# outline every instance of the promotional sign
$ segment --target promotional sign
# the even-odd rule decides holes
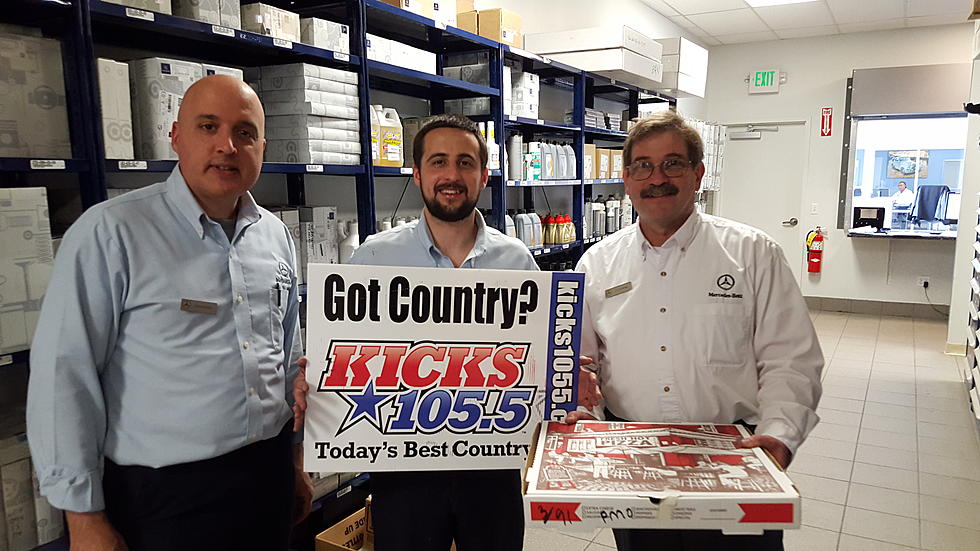
[[[310,264],[308,274],[307,341],[309,404],[306,416],[304,449],[306,470],[316,472],[521,468],[528,453],[533,430],[541,420],[560,421],[577,406],[578,363],[584,278],[582,273],[420,268]]]
[[[832,130],[833,124],[832,120],[833,114],[833,109],[830,107],[822,108],[821,121],[821,137],[828,137],[832,135]]]

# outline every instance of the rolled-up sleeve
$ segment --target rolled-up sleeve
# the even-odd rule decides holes
[[[28,439],[42,494],[57,508],[74,512],[90,512],[104,509],[101,475],[101,466],[106,430],[106,411],[100,375],[108,362],[114,348],[127,285],[126,256],[103,226],[103,222],[91,216],[81,218],[65,236],[55,261],[52,276],[43,302],[30,356],[31,370],[28,389],[27,416]]]

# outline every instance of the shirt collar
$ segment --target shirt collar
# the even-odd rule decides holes
[[[416,231],[420,242],[423,248],[435,259],[445,255],[435,246],[431,236],[431,232],[428,226],[426,217],[424,212],[420,214]],[[474,245],[464,262],[481,255],[485,253],[487,249],[487,229],[485,221],[479,210],[475,210],[475,219],[478,230]]]
[[[664,244],[660,247],[655,247],[649,243],[643,234],[639,223],[635,223],[636,238],[639,244],[641,252],[645,253],[647,250],[660,249],[667,249],[680,248],[683,252],[688,248],[695,237],[701,220],[701,215],[696,208],[693,212],[676,232],[668,238]]]
[[[180,171],[179,163],[173,170],[167,180],[167,190],[178,210],[191,225],[203,240],[205,233],[205,227],[208,222],[213,222],[205,213],[189,188]],[[261,217],[261,213],[256,202],[247,190],[241,197],[239,201],[238,218],[241,223],[237,224],[242,228],[258,221]]]

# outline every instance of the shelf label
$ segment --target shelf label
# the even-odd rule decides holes
[[[319,164],[307,164],[305,167],[306,172],[317,173],[324,173],[324,166]]]
[[[4,366],[9,365],[13,363],[13,356],[11,355],[2,355],[4,356],[0,356],[0,366]]]
[[[273,45],[281,48],[288,49],[293,49],[293,44],[291,41],[279,38],[273,38]]]
[[[155,20],[155,16],[153,12],[148,11],[140,9],[132,8],[126,8],[125,12],[127,17],[149,21],[151,22]]]
[[[517,121],[518,117],[514,115],[508,115],[508,117],[507,117],[509,121]]]
[[[541,59],[542,62],[546,64],[551,64],[552,62],[553,61],[549,58],[542,56]]]
[[[30,162],[30,168],[34,170],[62,170],[66,169],[66,162],[63,160],[33,159]]]
[[[404,175],[412,175],[414,170],[410,167],[403,167],[401,168],[400,169],[400,173]]]
[[[547,254],[551,253],[551,249],[549,248],[547,248],[542,250],[541,254]]]
[[[543,123],[545,122],[541,119],[536,119],[536,124],[541,125],[545,124]]]
[[[213,34],[218,35],[229,37],[234,37],[236,32],[232,29],[227,27],[216,25],[212,25],[211,29]]]
[[[344,496],[352,491],[352,487],[353,486],[349,485],[344,487],[337,490],[336,497],[339,498]]]
[[[118,170],[147,170],[148,166],[146,161],[136,160],[123,160],[118,162]]]
[[[344,62],[348,62],[350,61],[350,57],[348,54],[335,52],[333,54],[335,60]]]
[[[434,21],[434,23],[435,27],[441,30],[446,30],[447,26],[445,22],[441,21]]]

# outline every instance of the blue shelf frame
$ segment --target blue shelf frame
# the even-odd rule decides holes
[[[540,248],[531,249],[532,255],[536,258],[549,256],[566,251],[580,248],[582,245],[582,241],[577,240],[569,243]]]
[[[365,168],[361,165],[346,165],[265,162],[262,168],[262,174],[297,174],[354,176],[364,174]],[[107,160],[105,170],[109,173],[170,173],[177,164],[177,160]]]
[[[578,186],[582,186],[582,180],[538,180],[524,181],[506,180],[506,187],[557,187]]]

